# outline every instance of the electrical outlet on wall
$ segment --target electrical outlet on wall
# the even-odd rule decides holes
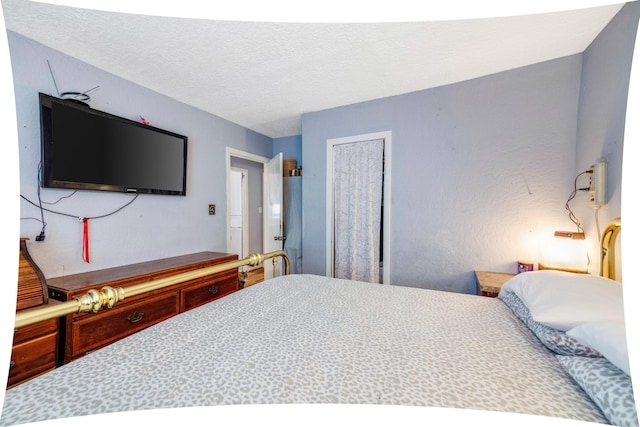
[[[598,208],[606,203],[607,196],[606,192],[607,188],[607,166],[605,162],[599,162],[591,165],[591,169],[589,191],[589,205],[594,208]]]
[[[215,211],[216,209],[215,204],[209,204],[209,215],[215,215]]]

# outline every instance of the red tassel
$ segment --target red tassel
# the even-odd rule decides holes
[[[87,218],[83,218],[84,227],[83,234],[83,260],[88,263],[90,262],[89,251],[89,246],[88,225],[89,219]]]

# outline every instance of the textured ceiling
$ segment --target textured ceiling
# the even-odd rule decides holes
[[[440,86],[573,54],[583,52],[623,5],[618,4],[559,12],[508,17],[462,20],[373,23],[338,23],[248,22],[139,15],[83,9],[22,0],[2,0],[5,23],[8,29],[123,78],[273,138],[300,134],[300,116],[304,113]]]

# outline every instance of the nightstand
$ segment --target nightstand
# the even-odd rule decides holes
[[[475,273],[480,291],[482,296],[496,297],[500,291],[502,285],[515,275],[514,274],[483,271],[475,271]]]

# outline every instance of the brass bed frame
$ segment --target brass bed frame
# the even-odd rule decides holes
[[[619,217],[609,222],[609,223],[602,234],[600,245],[600,252],[601,256],[600,263],[600,276],[607,277],[616,280],[616,244],[621,228],[621,218]]]
[[[290,261],[285,251],[276,251],[263,254],[252,254],[243,259],[224,263],[190,272],[182,273],[169,277],[121,288],[104,287],[100,291],[90,290],[86,294],[75,299],[59,304],[16,314],[14,328],[16,329],[45,320],[70,314],[85,312],[97,312],[103,308],[111,308],[118,302],[130,297],[189,280],[243,266],[258,266],[268,259],[272,259],[275,267],[278,256],[284,260],[284,275],[290,274]],[[617,218],[609,222],[602,235],[600,242],[601,266],[600,275],[615,280],[616,246],[616,241],[621,229],[621,219]]]
[[[290,271],[290,263],[287,254],[283,251],[276,251],[263,254],[254,253],[241,260],[231,261],[200,269],[142,283],[122,288],[114,288],[107,285],[100,290],[90,290],[85,294],[72,300],[51,306],[17,313],[15,318],[14,329],[18,329],[41,321],[76,313],[89,312],[97,312],[103,308],[111,308],[118,302],[130,297],[208,275],[244,266],[254,266],[261,265],[266,259],[273,259],[274,270],[279,256],[284,260],[284,274],[288,275]]]

